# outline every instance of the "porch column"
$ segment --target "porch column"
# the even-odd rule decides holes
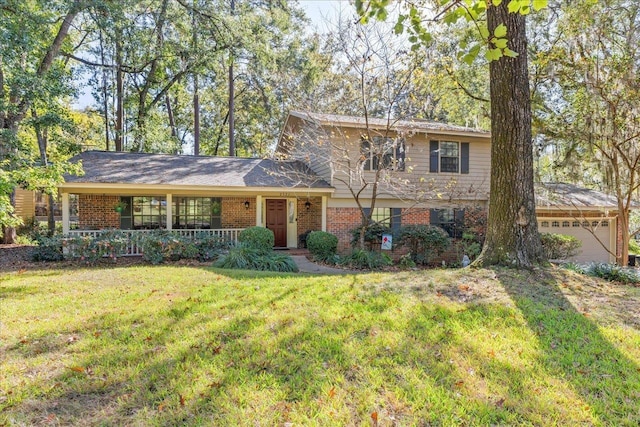
[[[326,232],[327,228],[327,196],[322,196],[321,209],[321,230]]]
[[[69,193],[64,192],[61,193],[62,203],[62,225],[63,235],[67,235],[70,230],[70,223],[69,200]]]
[[[166,230],[172,230],[172,195],[173,194],[170,193],[166,194]]]
[[[262,221],[262,196],[257,194],[256,199],[256,226],[263,226]]]

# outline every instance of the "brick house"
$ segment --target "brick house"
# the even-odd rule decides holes
[[[204,230],[233,239],[241,229],[255,225],[264,226],[274,231],[277,247],[295,248],[301,244],[301,236],[312,229],[328,231],[338,236],[341,251],[349,247],[352,229],[361,223],[361,206],[373,219],[396,229],[405,224],[433,224],[444,228],[453,238],[459,238],[466,223],[484,216],[488,205],[490,173],[490,133],[480,130],[420,120],[402,120],[391,122],[380,119],[320,114],[292,111],[287,117],[272,159],[189,156],[96,151],[81,153],[75,160],[82,161],[85,175],[67,177],[61,188],[63,230],[67,234],[88,233],[107,228],[138,230],[161,228],[187,233],[193,230]],[[592,192],[579,209],[571,197],[575,190],[553,186],[545,195],[564,190],[564,198],[539,199],[539,226],[541,230],[577,235],[583,242],[583,254],[578,255],[577,261],[612,261],[617,248],[617,229],[615,205],[605,196]],[[77,214],[77,230],[71,230],[70,205]],[[378,188],[375,206],[370,210],[374,182]]]

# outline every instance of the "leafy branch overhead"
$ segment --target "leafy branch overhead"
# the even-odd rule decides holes
[[[501,24],[492,32],[488,30],[485,13],[488,7],[498,7],[504,0],[442,0],[438,2],[428,2],[423,0],[416,2],[403,2],[399,4],[399,11],[394,30],[396,34],[406,33],[414,51],[425,45],[430,44],[433,39],[433,34],[424,24],[431,22],[443,22],[448,25],[454,25],[463,20],[474,26],[480,39],[475,43],[460,42],[460,50],[457,58],[470,65],[482,52],[485,59],[489,61],[498,60],[504,56],[509,57],[515,57],[520,54],[508,47],[507,25]],[[387,9],[391,6],[392,2],[388,0],[375,0],[367,1],[357,0],[355,4],[362,23],[366,23],[372,18],[385,21],[389,15]],[[508,2],[508,13],[517,13],[524,15],[546,8],[549,0],[512,0]]]

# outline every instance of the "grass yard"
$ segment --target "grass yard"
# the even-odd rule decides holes
[[[0,425],[245,425],[249,426],[364,425],[640,425],[640,288],[617,286],[557,269],[529,273],[509,270],[448,270],[335,276],[283,275],[170,266],[135,266],[126,268],[87,268],[0,273],[0,357]]]

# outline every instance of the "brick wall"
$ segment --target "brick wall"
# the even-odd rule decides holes
[[[120,214],[114,211],[114,205],[120,201],[120,197],[116,195],[79,194],[78,215],[80,229],[93,229],[120,228]]]
[[[338,246],[338,252],[344,252],[350,248],[351,235],[350,231],[361,223],[360,209],[356,208],[327,208],[327,231],[337,236],[339,241]]]
[[[426,225],[430,223],[430,210],[425,208],[421,208],[419,209],[402,209],[402,213],[401,222],[402,225],[419,225],[421,224]]]
[[[256,201],[255,197],[227,197],[221,199],[221,224],[222,228],[246,228],[256,225]],[[248,209],[245,206],[245,201],[249,201],[250,205]]]
[[[297,221],[297,233],[298,237],[302,234],[308,231],[314,231],[321,230],[322,224],[322,201],[321,197],[312,197],[308,199],[298,199],[297,204],[297,210],[298,214]],[[311,204],[307,211],[305,204],[308,200]]]

